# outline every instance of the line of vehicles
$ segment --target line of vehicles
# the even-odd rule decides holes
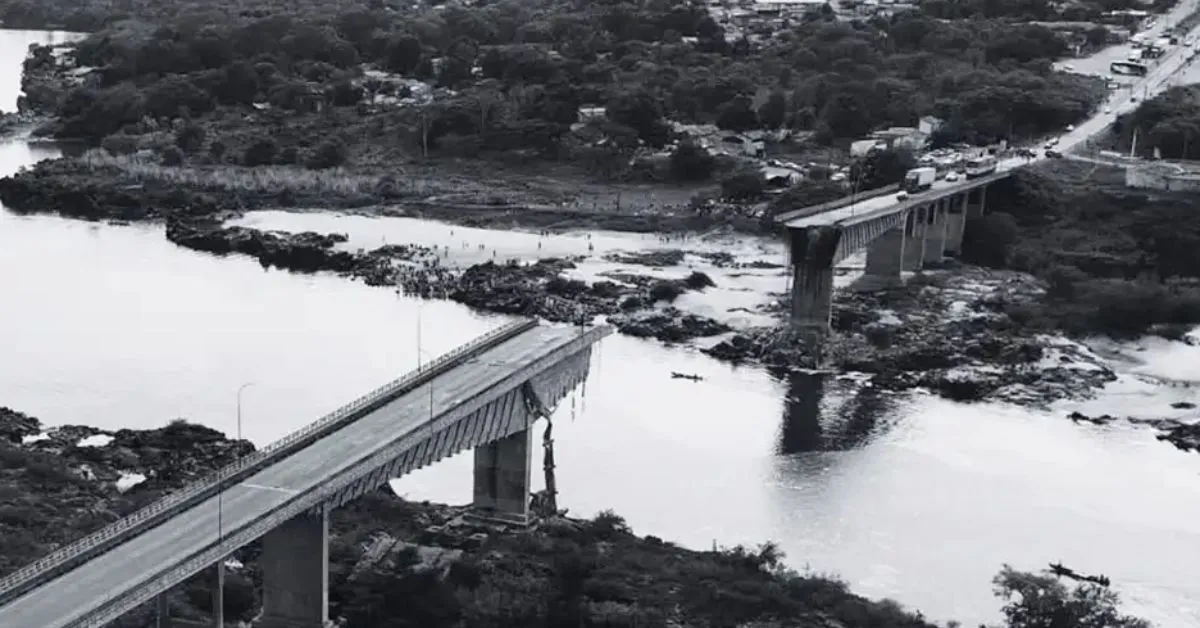
[[[997,171],[998,159],[992,155],[985,155],[966,159],[961,168],[944,173],[944,179],[948,182],[954,182],[963,178],[972,179],[988,175]],[[930,190],[939,177],[939,170],[932,166],[923,166],[911,169],[905,175],[901,191],[898,196],[902,201],[909,194]]]

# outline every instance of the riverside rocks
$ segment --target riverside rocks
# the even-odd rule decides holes
[[[722,360],[757,360],[773,367],[817,368],[870,374],[875,385],[894,390],[924,387],[959,401],[1000,400],[1034,403],[1087,395],[1096,388],[1115,379],[1116,375],[1078,345],[1053,339],[1016,326],[996,307],[1000,302],[1033,298],[1041,286],[1020,274],[961,268],[953,274],[929,275],[905,288],[866,293],[850,291],[838,294],[833,316],[834,329],[818,352],[803,334],[776,328],[744,330],[703,351]]]
[[[1189,419],[1171,418],[1150,418],[1128,417],[1122,419],[1131,423],[1150,426],[1159,431],[1155,438],[1169,443],[1182,451],[1190,451],[1200,453],[1200,414]],[[1107,414],[1092,416],[1075,411],[1066,416],[1075,423],[1086,423],[1096,425],[1104,425],[1121,420],[1122,418]]]
[[[5,495],[0,504],[0,576],[7,573],[61,545],[85,535],[152,501],[166,490],[177,488],[252,450],[248,442],[229,441],[217,431],[177,421],[157,430],[124,430],[109,432],[86,426],[66,426],[45,430],[37,419],[8,408],[0,407],[0,492]]]

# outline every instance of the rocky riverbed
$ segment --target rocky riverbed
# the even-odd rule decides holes
[[[132,190],[119,190],[97,179],[95,188],[78,189],[78,177],[49,175],[40,177],[18,176],[0,180],[0,200],[20,211],[54,211],[87,218],[116,217],[127,220],[165,220],[167,238],[182,246],[218,254],[239,253],[253,256],[263,264],[301,272],[330,271],[424,297],[447,298],[484,311],[541,317],[552,321],[579,323],[605,316],[621,333],[676,343],[698,342],[704,352],[724,361],[758,361],[774,367],[849,370],[870,374],[871,384],[895,391],[922,386],[954,399],[1041,402],[1086,395],[1115,376],[1079,346],[1025,328],[1004,314],[1010,305],[1039,299],[1043,286],[1026,275],[955,266],[921,275],[902,288],[874,292],[836,291],[833,334],[820,352],[779,323],[748,328],[720,312],[697,313],[677,304],[679,296],[715,287],[713,277],[689,267],[688,257],[703,259],[713,268],[764,268],[779,265],[764,259],[737,259],[724,251],[675,249],[613,252],[526,261],[488,261],[458,268],[449,248],[412,242],[367,250],[350,248],[343,234],[270,232],[225,223],[236,212],[226,209],[228,200],[151,184]],[[579,280],[576,268],[599,256],[633,270],[609,271],[591,281]],[[781,321],[784,313],[766,298],[752,313],[761,319]],[[39,165],[48,174],[57,166]]]
[[[498,625],[559,626],[564,616],[589,625],[747,625],[767,618],[813,626],[925,628],[933,626],[893,604],[865,600],[831,579],[780,573],[778,553],[771,547],[695,552],[654,538],[633,536],[619,516],[605,512],[589,522],[558,515],[540,519],[531,530],[513,530],[470,522],[465,508],[404,502],[385,489],[336,510],[331,521],[330,570],[331,614],[354,626],[400,625],[445,626],[470,617],[475,625]],[[107,432],[84,426],[45,427],[36,419],[5,407],[0,410],[0,576],[127,513],[253,449],[248,442],[231,441],[211,429],[178,421],[160,429]],[[256,564],[257,543],[240,550],[229,564],[225,595],[226,620],[247,620],[259,613],[261,573]],[[197,575],[169,595],[173,615],[198,621],[211,615],[212,573]],[[114,624],[120,628],[150,625],[153,610],[143,606]]]
[[[1077,411],[1069,414],[1067,418],[1075,422],[1102,425],[1123,421],[1134,424],[1148,426],[1156,430],[1158,440],[1168,442],[1180,450],[1200,453],[1200,412],[1191,418],[1173,418],[1169,417],[1155,418],[1133,417],[1120,417],[1107,414],[1097,415],[1088,415]],[[1195,409],[1195,405],[1187,402],[1175,403],[1175,409],[1191,410]]]

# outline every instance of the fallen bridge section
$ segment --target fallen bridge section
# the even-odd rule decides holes
[[[480,508],[517,516],[527,512],[529,484],[529,427],[587,378],[592,345],[612,331],[606,327],[590,328],[537,326],[505,340],[356,419],[197,504],[0,607],[0,626],[36,626],[40,628],[75,628],[101,626],[229,556],[237,548],[264,537],[264,625],[318,627],[327,623],[327,511],[406,473],[467,449],[476,448],[475,501]]]

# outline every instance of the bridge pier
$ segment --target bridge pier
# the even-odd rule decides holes
[[[947,210],[946,223],[945,253],[956,257],[960,255],[963,235],[965,231],[967,208],[969,192],[957,197],[952,197],[948,199],[949,206]]]
[[[155,628],[171,628],[172,623],[168,593],[169,595],[169,590],[162,592],[155,596],[156,616]]]
[[[930,209],[927,205],[911,209],[904,226],[907,240],[912,246],[906,246],[903,252],[902,263],[902,270],[908,272],[919,271],[922,267],[925,254],[924,252],[926,243],[925,233],[927,229],[927,215]]]
[[[904,261],[906,244],[906,225],[902,224],[889,230],[868,245],[864,274],[858,288],[865,290],[874,290],[902,284],[901,274]]]
[[[524,429],[519,432],[475,449],[473,507],[479,511],[500,516],[507,520],[516,518],[526,522],[529,512],[532,465],[532,430]]]
[[[939,199],[931,205],[929,209],[924,237],[925,242],[923,247],[922,266],[937,263],[943,259],[947,225],[946,218],[947,214],[944,199]]]
[[[288,521],[264,535],[262,555],[260,561],[263,572],[262,612],[257,628],[325,628],[329,626],[328,611],[328,509],[322,506],[318,515],[301,515]]]
[[[833,261],[842,233],[841,227],[813,227],[789,230],[789,249],[793,274],[790,323],[793,327],[813,329],[823,333],[830,328],[832,313],[833,279]]]
[[[986,210],[986,195],[987,185],[983,185],[976,189],[978,198],[977,203],[973,204],[969,203],[969,198],[965,200],[967,208],[966,215],[968,219],[982,217]]]

